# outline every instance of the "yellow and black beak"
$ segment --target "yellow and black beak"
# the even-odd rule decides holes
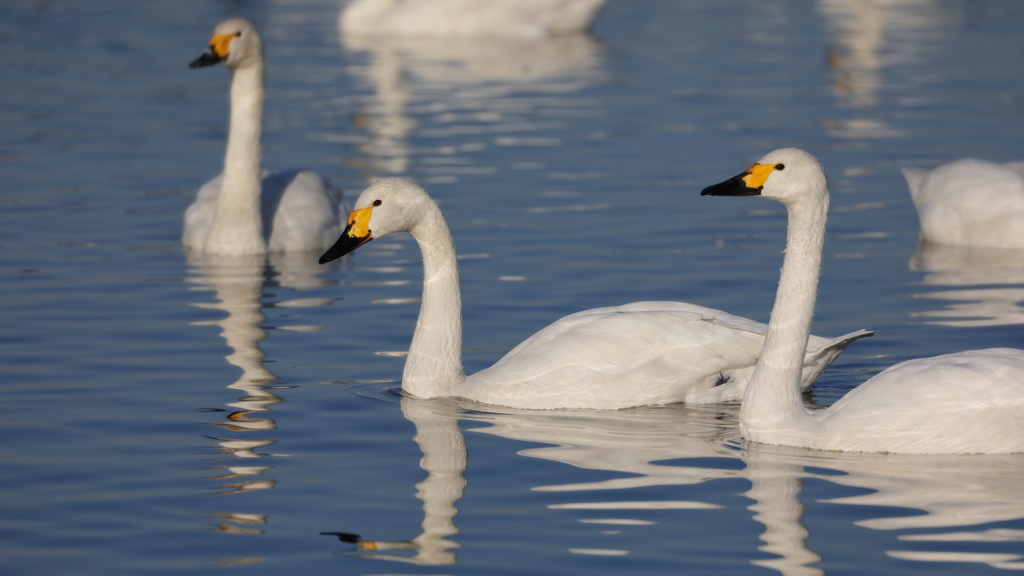
[[[198,58],[189,64],[190,68],[196,68],[214,65],[223,62],[229,56],[229,48],[231,40],[236,37],[236,34],[217,34],[212,37],[209,48]]]
[[[701,196],[737,196],[760,195],[765,182],[773,171],[777,169],[777,165],[754,164],[746,171],[730,179],[718,184],[707,187],[701,192]]]
[[[323,264],[342,257],[350,253],[359,247],[373,239],[372,232],[368,229],[373,206],[363,209],[355,210],[350,214],[347,225],[340,238],[319,258],[319,263]]]

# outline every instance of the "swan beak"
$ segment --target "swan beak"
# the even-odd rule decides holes
[[[737,196],[760,195],[765,181],[776,167],[771,165],[754,164],[746,171],[724,182],[707,187],[701,192],[701,196]]]
[[[342,257],[350,253],[359,247],[373,239],[372,234],[368,226],[372,211],[372,207],[353,211],[350,215],[347,225],[341,236],[319,259],[319,263],[323,264]]]
[[[222,62],[228,57],[230,42],[236,36],[233,34],[220,34],[212,36],[209,48],[198,58],[189,64],[190,68],[196,68],[214,65]]]

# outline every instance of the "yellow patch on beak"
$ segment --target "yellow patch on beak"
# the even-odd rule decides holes
[[[227,58],[229,53],[229,48],[231,40],[237,36],[234,34],[218,34],[211,37],[210,46],[219,58]]]
[[[742,179],[749,188],[757,189],[761,189],[770,175],[775,169],[775,165],[770,165],[754,164],[746,171],[746,175]]]
[[[373,206],[362,209],[354,210],[350,215],[348,221],[350,237],[361,238],[368,236],[370,234],[369,223],[371,217]]]

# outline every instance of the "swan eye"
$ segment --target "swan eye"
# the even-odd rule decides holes
[[[775,168],[776,170],[781,171],[785,169],[785,165],[781,163],[780,163],[775,166]]]
[[[242,32],[240,31],[235,34],[236,37],[240,37],[242,34]]]
[[[383,202],[379,199],[378,199],[373,202],[373,206],[380,206],[382,203]]]

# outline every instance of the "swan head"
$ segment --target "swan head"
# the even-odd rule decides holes
[[[411,232],[436,206],[423,189],[408,179],[394,177],[379,180],[364,190],[356,201],[345,228],[337,242],[320,257],[319,262],[323,264],[344,256],[371,240],[399,232]]]
[[[245,19],[231,19],[221,23],[216,27],[208,48],[200,57],[190,63],[190,68],[198,68],[222,63],[233,69],[251,62],[261,60],[263,56],[262,42],[254,27]]]
[[[702,191],[700,195],[721,196],[737,196],[758,195],[776,200],[786,205],[809,198],[820,200],[827,196],[827,182],[824,170],[816,158],[807,152],[796,148],[782,148],[769,153],[742,173],[721,183],[707,187]]]

